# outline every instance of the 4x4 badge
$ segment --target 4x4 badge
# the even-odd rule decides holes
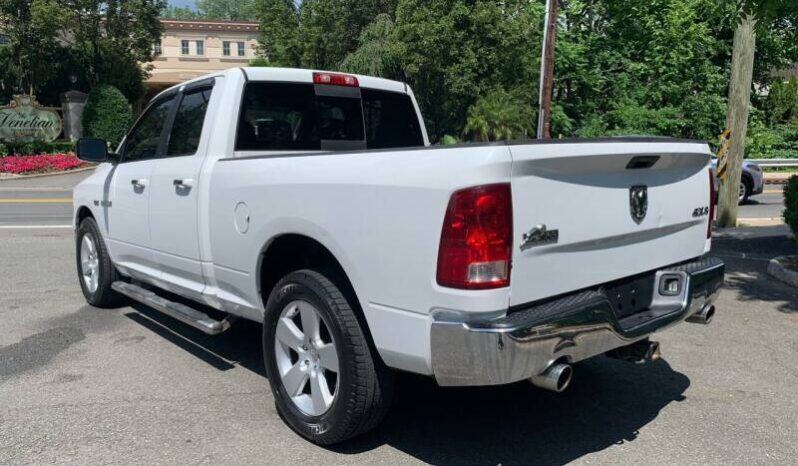
[[[647,213],[648,205],[647,186],[642,185],[631,186],[629,193],[629,197],[630,213],[634,221],[639,224],[643,221]]]

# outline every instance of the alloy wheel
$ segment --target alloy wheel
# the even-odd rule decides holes
[[[86,234],[82,237],[80,252],[80,259],[82,278],[87,290],[92,294],[97,291],[99,284],[99,261],[96,244],[90,234]]]
[[[312,416],[320,416],[330,409],[337,393],[339,376],[338,354],[334,340],[318,309],[307,301],[293,301],[284,307],[277,322],[274,339],[276,363],[283,387],[294,404],[304,414]]]

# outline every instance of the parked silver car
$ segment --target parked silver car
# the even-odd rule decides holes
[[[742,174],[739,189],[739,204],[745,204],[751,196],[761,194],[764,189],[764,179],[761,167],[751,160],[747,159],[743,161],[742,170]],[[717,165],[717,157],[712,157],[713,172]],[[716,174],[716,194],[719,183]]]

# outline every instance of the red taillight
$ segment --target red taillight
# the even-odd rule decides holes
[[[313,80],[314,84],[321,84],[354,87],[359,87],[359,82],[355,76],[337,73],[319,72],[313,72]]]
[[[712,225],[714,220],[715,214],[715,177],[712,169],[711,168],[708,170],[709,174],[709,215],[707,231],[707,239],[711,238],[712,234]]]
[[[442,286],[465,289],[487,289],[510,286],[510,266],[512,242],[512,205],[510,183],[480,186],[456,191],[450,198],[442,229],[437,268],[437,283]]]

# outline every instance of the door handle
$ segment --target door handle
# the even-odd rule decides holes
[[[176,188],[183,189],[188,189],[194,186],[194,180],[190,178],[185,178],[183,179],[175,179],[174,178],[173,183]]]
[[[134,188],[137,188],[142,189],[146,187],[148,183],[147,179],[133,179],[132,178],[131,183]]]

